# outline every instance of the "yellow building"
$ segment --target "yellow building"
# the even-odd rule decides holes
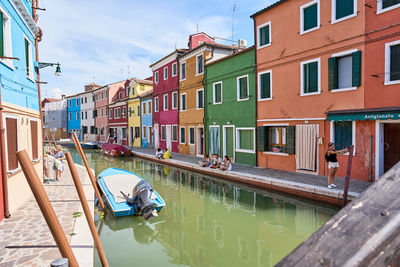
[[[153,90],[153,82],[150,80],[144,80],[133,78],[129,86],[128,93],[129,91],[128,106],[128,124],[129,130],[128,137],[129,135],[128,142],[129,146],[140,147],[141,145],[141,115],[140,100],[140,96],[145,94]]]

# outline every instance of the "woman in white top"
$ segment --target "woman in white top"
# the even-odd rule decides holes
[[[224,165],[225,166],[220,166],[220,169],[224,171],[224,170],[231,171],[232,169],[232,164],[228,156],[224,156],[224,161],[223,159]]]

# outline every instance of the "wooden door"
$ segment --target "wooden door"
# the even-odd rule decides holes
[[[388,171],[391,167],[393,167],[396,163],[400,161],[400,123],[385,123],[384,126],[384,172]]]

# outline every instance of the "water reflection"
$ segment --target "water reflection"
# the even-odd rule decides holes
[[[166,206],[156,218],[148,222],[141,217],[128,217],[116,219],[109,214],[98,225],[102,242],[111,266],[128,266],[135,265],[139,266],[172,265],[195,266],[271,266],[275,264],[315,231],[336,213],[337,209],[330,206],[319,205],[305,200],[290,197],[272,192],[262,191],[217,179],[132,158],[124,159],[110,159],[90,152],[90,165],[95,166],[97,174],[104,169],[113,166],[131,170],[139,174],[151,184],[165,200]],[[97,258],[95,266],[101,266]]]

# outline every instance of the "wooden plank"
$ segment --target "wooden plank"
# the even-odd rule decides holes
[[[386,266],[399,260],[400,252],[400,162],[381,177],[379,181],[372,185],[357,198],[351,202],[315,233],[309,238],[301,244],[290,254],[277,264],[277,266],[313,266],[317,265],[328,266]]]

